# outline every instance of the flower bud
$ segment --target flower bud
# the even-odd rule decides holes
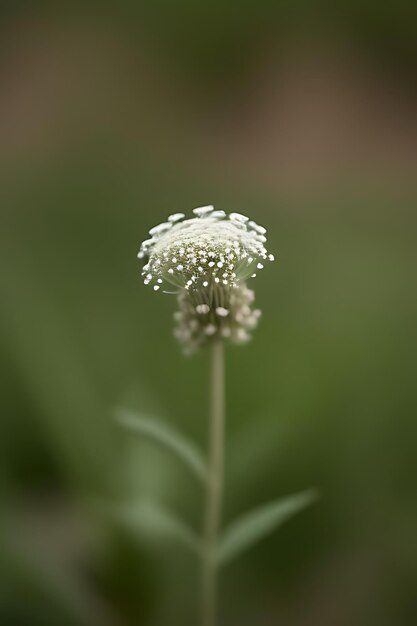
[[[149,233],[152,237],[142,243],[138,257],[147,259],[142,272],[145,284],[153,286],[153,290],[177,294],[179,309],[176,315],[177,326],[174,334],[189,351],[215,339],[229,339],[236,343],[244,343],[249,337],[248,331],[256,327],[259,312],[251,310],[250,305],[254,298],[253,292],[246,287],[246,279],[255,276],[254,269],[262,270],[266,261],[271,261],[275,259],[265,248],[265,229],[240,213],[227,214],[223,211],[215,211],[211,205],[194,209],[194,217],[186,220],[181,212],[171,215],[166,222],[152,228]]]

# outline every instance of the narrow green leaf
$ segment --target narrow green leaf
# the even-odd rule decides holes
[[[157,504],[149,502],[140,502],[142,503],[125,504],[117,509],[116,515],[120,519],[136,532],[139,531],[158,541],[165,539],[177,541],[192,552],[196,554],[200,554],[200,540],[194,531],[185,523],[170,511],[160,508]]]
[[[207,483],[208,472],[205,460],[201,452],[195,444],[187,439],[168,425],[152,418],[137,415],[123,410],[119,410],[116,415],[116,420],[130,432],[141,437],[149,439],[172,453],[203,483]]]
[[[218,560],[219,564],[224,565],[252,546],[281,525],[292,516],[306,507],[317,499],[318,495],[316,490],[311,489],[300,493],[291,495],[275,501],[271,502],[245,514],[230,525],[224,532],[221,538],[218,553]]]

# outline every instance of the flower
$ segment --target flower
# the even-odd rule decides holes
[[[240,213],[226,213],[211,206],[193,209],[194,217],[186,220],[184,213],[176,213],[168,217],[167,221],[149,230],[151,237],[142,243],[138,257],[147,259],[142,272],[145,284],[153,286],[153,290],[178,294],[179,310],[176,314],[177,326],[175,333],[185,346],[190,348],[199,346],[215,338],[229,339],[240,344],[249,338],[248,331],[256,326],[260,312],[251,310],[250,305],[254,298],[253,292],[247,288],[246,281],[264,267],[263,261],[273,261],[275,257],[266,250],[266,230]]]

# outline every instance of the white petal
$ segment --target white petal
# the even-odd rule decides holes
[[[249,221],[249,218],[246,216],[239,213],[234,212],[229,215],[229,219],[233,221],[236,221],[241,223],[245,223]]]
[[[260,234],[263,235],[267,232],[265,228],[257,224],[253,221],[249,221],[248,225],[255,231]]]
[[[220,219],[226,217],[226,213],[222,210],[217,210],[212,213],[210,213],[209,217],[211,218]]]
[[[185,214],[181,213],[177,213],[173,214],[168,217],[168,221],[174,223],[178,221],[179,221],[185,217]]]
[[[206,206],[200,207],[193,209],[193,213],[198,216],[200,217],[207,214],[212,212],[214,210],[214,206],[212,205],[208,205]]]
[[[149,230],[149,234],[154,235],[162,234],[164,232],[171,229],[173,223],[169,223],[165,222],[167,223],[162,223],[154,227]]]

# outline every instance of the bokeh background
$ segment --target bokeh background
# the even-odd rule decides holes
[[[253,341],[245,348],[230,347],[227,354],[227,499],[224,521],[270,499],[312,486],[320,487],[322,499],[223,571],[221,624],[231,626],[412,626],[417,611],[416,386],[416,264],[417,132],[416,101],[417,20],[414,3],[400,1],[317,3],[262,0],[201,3],[122,0],[97,4],[8,2],[0,6],[0,216],[0,371],[1,377],[0,468],[0,622],[6,626],[166,626],[198,623],[198,569],[194,559],[175,544],[135,522],[135,505],[142,500],[161,502],[199,529],[202,492],[175,460],[148,443],[131,440],[112,420],[118,406],[165,419],[205,447],[207,430],[208,354],[183,357],[172,336],[173,297],[156,295],[142,285],[136,253],[149,228],[174,212],[212,203],[218,208],[246,213],[269,228],[269,248],[280,259],[256,280],[257,302],[264,314]],[[121,509],[132,507],[131,517],[116,514]]]

